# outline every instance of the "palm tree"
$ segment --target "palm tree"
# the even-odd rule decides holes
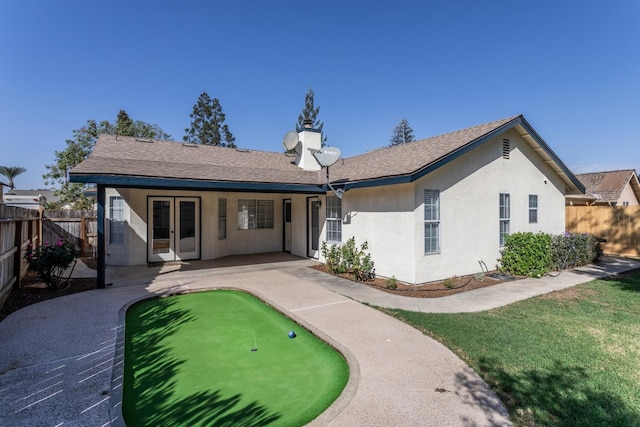
[[[0,175],[5,177],[8,182],[4,183],[0,182],[0,184],[8,186],[12,191],[14,188],[14,178],[20,174],[26,172],[26,168],[16,166],[12,167],[4,166],[0,166]]]

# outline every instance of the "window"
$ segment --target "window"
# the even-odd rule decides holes
[[[536,195],[529,195],[529,223],[537,223],[538,221],[538,196]]]
[[[226,198],[218,198],[218,240],[225,240],[227,236],[226,230],[227,222],[226,202]]]
[[[328,242],[338,243],[342,243],[342,212],[341,199],[335,196],[326,196],[326,211],[327,233],[326,237]]]
[[[440,249],[439,242],[439,226],[440,222],[439,203],[439,191],[435,190],[424,190],[424,205],[425,249],[425,254],[439,253]]]
[[[274,228],[274,200],[258,200],[240,199],[238,202],[238,229],[265,229]]]
[[[500,196],[499,207],[500,227],[499,236],[499,240],[500,246],[504,246],[505,236],[509,234],[510,224],[510,194],[501,193]]]
[[[111,196],[109,199],[109,218],[110,222],[109,233],[109,244],[124,244],[124,227],[125,223],[124,204],[124,199],[120,196]]]
[[[629,206],[629,202],[627,201],[623,201],[623,206]]]

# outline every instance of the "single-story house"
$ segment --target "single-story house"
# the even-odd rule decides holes
[[[322,168],[312,154],[321,148],[322,134],[308,127],[299,132],[296,155],[105,135],[101,135],[91,155],[69,172],[71,182],[96,184],[98,208],[98,284],[104,286],[104,265],[143,265],[148,263],[197,259],[209,260],[230,255],[282,251],[323,261],[322,244],[342,243],[354,236],[357,245],[367,240],[377,275],[415,284],[480,272],[479,261],[495,267],[506,234],[518,231],[563,233],[565,195],[584,193],[584,187],[521,114],[520,115],[393,147],[384,148],[339,161],[328,168]]]
[[[9,206],[23,207],[29,209],[39,209],[42,204],[46,202],[56,202],[61,198],[55,195],[54,190],[22,190],[12,189],[3,194],[4,203]]]
[[[640,198],[640,183],[636,171],[632,169],[628,170],[622,170],[576,174],[577,179],[585,186],[585,194],[578,194],[568,195],[566,199],[566,205],[589,205],[612,206],[638,206]]]

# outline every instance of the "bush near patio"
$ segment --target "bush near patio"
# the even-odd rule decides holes
[[[366,241],[362,243],[358,250],[353,236],[342,245],[333,244],[328,247],[327,242],[323,242],[321,249],[327,267],[332,274],[352,274],[355,281],[365,281],[372,280],[375,276],[374,262],[372,260],[370,254],[366,252],[368,245]]]
[[[572,268],[591,263],[597,260],[602,253],[599,240],[595,236],[588,234],[575,234],[565,233],[558,235],[543,233],[519,232],[506,236],[504,248],[501,252],[502,257],[498,260],[500,271],[522,276],[540,277],[551,271],[559,271],[566,268]]]
[[[26,251],[25,258],[28,264],[28,269],[36,272],[42,281],[46,283],[49,288],[57,290],[61,289],[69,282],[62,277],[65,270],[75,262],[79,256],[79,252],[74,245],[65,240],[61,239],[53,245],[46,241],[43,245],[35,245],[29,244]]]

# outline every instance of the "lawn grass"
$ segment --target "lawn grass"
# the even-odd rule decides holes
[[[349,377],[348,365],[341,354],[311,333],[251,295],[240,291],[216,290],[142,301],[127,309],[125,331],[125,359],[123,401],[123,416],[128,426],[207,426],[211,425],[288,426],[304,425],[325,410],[341,393]],[[292,339],[287,334],[292,330],[298,335]]]
[[[479,373],[504,402],[516,426],[640,426],[640,269],[626,274],[589,283],[485,312],[456,314],[428,314],[394,310],[385,310],[440,341],[457,354]]]

